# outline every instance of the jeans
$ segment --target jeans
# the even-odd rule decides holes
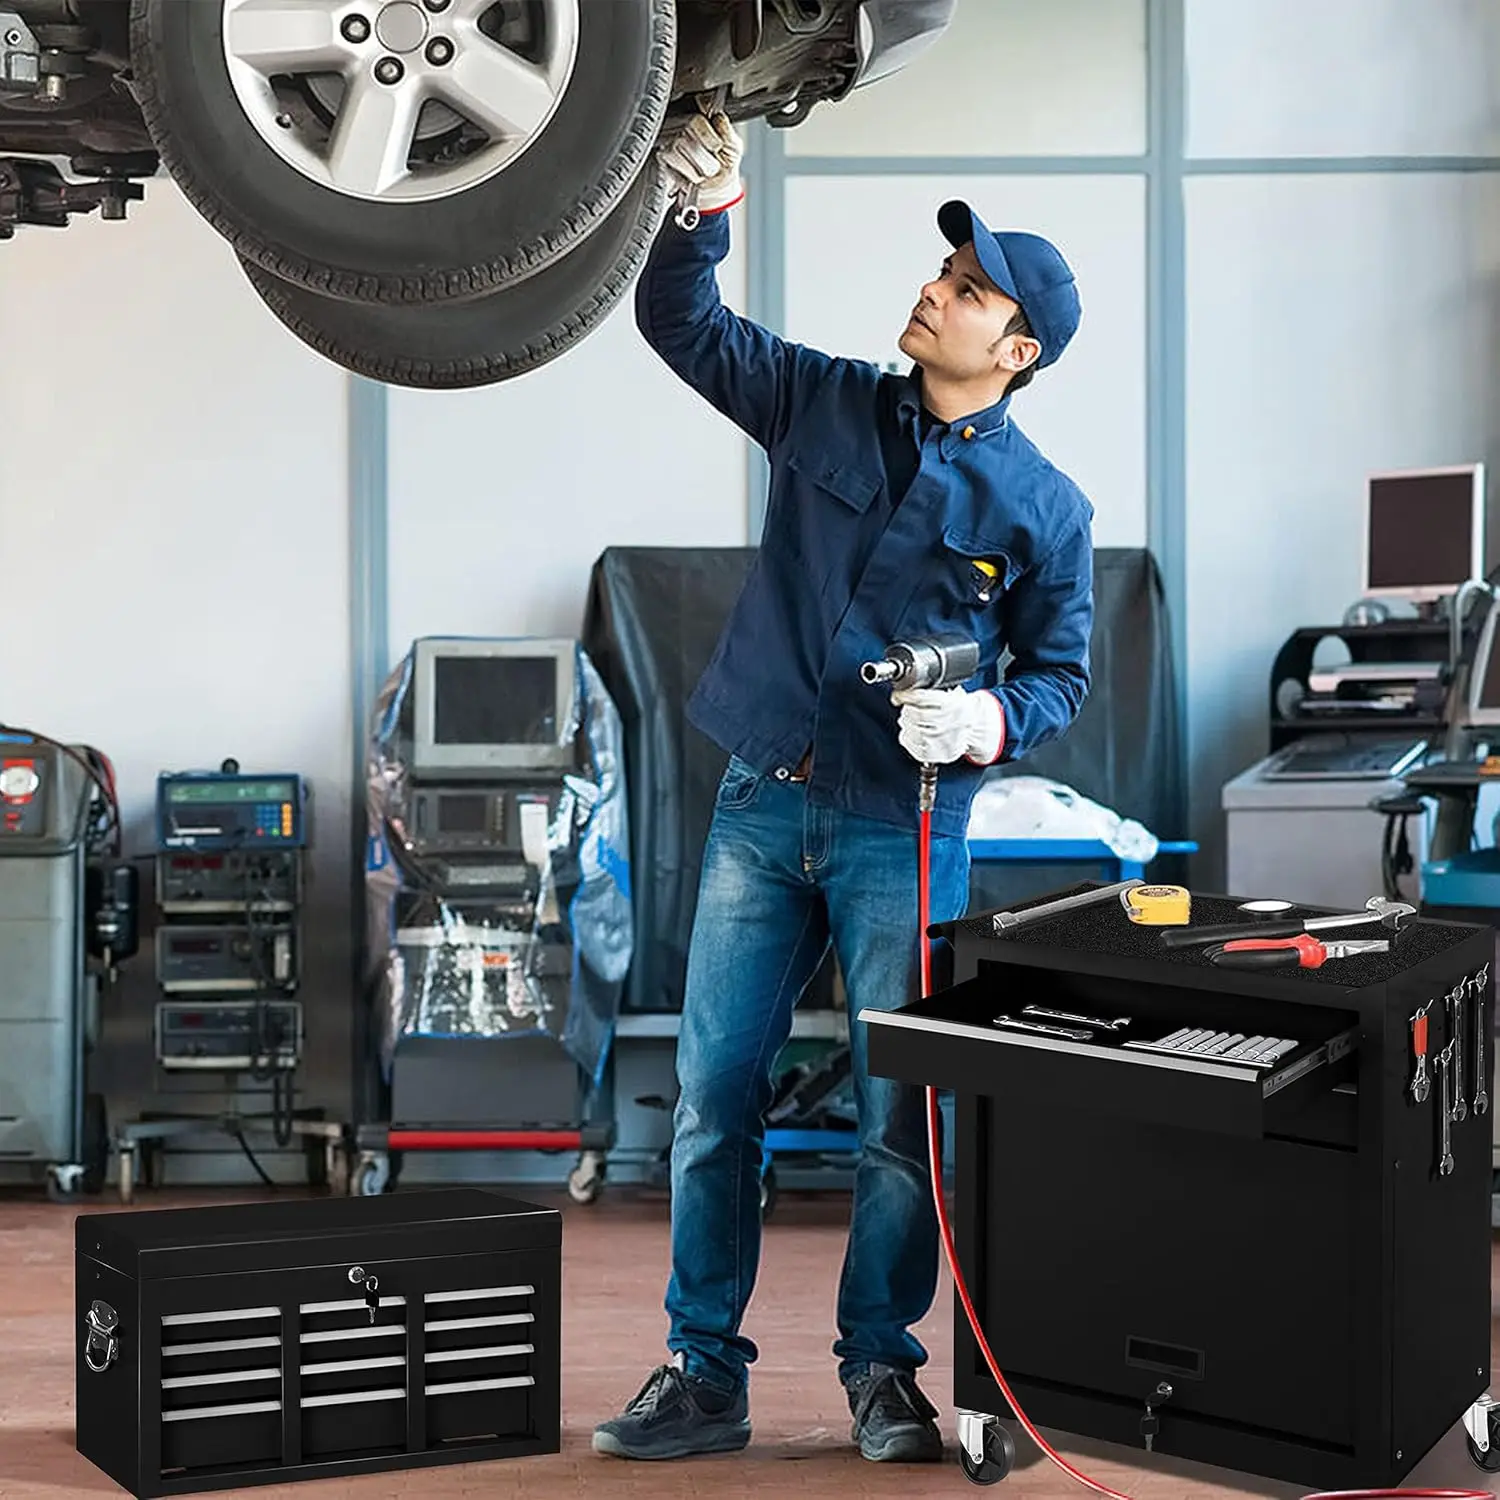
[[[773,1098],[773,1066],[790,1033],[795,1003],[832,942],[846,988],[860,1147],[854,1180],[852,1218],[837,1296],[838,1338],[832,1347],[844,1382],[872,1361],[914,1372],[928,1356],[909,1328],[929,1311],[936,1292],[939,1244],[928,1163],[925,1091],[867,1074],[866,1025],[854,1019],[862,1008],[895,1009],[918,998],[917,833],[840,810],[808,804],[804,785],[761,775],[735,756],[720,781],[708,835],[688,964],[677,1063],[679,1089],[671,1157],[672,1271],[666,1295],[670,1348],[689,1372],[726,1391],[743,1386],[759,1351],[739,1330],[756,1281],[761,1247],[760,1185],[764,1113]],[[932,836],[930,921],[961,916],[968,902],[969,858],[965,839]],[[912,764],[912,797],[917,797],[917,766]]]

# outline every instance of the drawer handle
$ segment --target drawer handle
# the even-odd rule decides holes
[[[86,1317],[87,1337],[84,1352],[85,1362],[90,1370],[96,1373],[104,1373],[119,1355],[118,1339],[119,1315],[111,1306],[102,1300],[94,1300]]]

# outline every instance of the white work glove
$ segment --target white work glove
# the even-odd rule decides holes
[[[993,692],[956,687],[947,689],[908,689],[893,691],[892,702],[899,707],[899,743],[919,763],[937,765],[950,763],[966,755],[977,764],[991,765],[1002,750],[1004,739],[1004,715],[999,699]]]
[[[719,213],[743,200],[744,189],[739,170],[745,144],[730,120],[721,110],[708,117],[699,111],[664,131],[658,146],[658,157],[670,176],[671,184],[679,198],[689,198],[695,188],[697,197],[691,199],[700,214]]]

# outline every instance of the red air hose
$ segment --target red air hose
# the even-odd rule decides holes
[[[939,1149],[939,1109],[936,1089],[926,1088],[928,1127],[929,1164],[935,1205],[943,1246],[956,1290],[974,1336],[990,1372],[1024,1431],[1051,1462],[1091,1491],[1115,1500],[1133,1500],[1128,1496],[1086,1476],[1058,1454],[1037,1431],[1016,1400],[988,1344],[960,1268],[942,1187],[942,1164]],[[924,998],[931,994],[931,957],[929,940],[931,811],[925,806],[920,811],[918,874],[919,933],[921,993]],[[1307,1494],[1302,1500],[1384,1500],[1388,1497],[1408,1497],[1412,1500],[1497,1500],[1491,1491],[1444,1489],[1368,1489]]]

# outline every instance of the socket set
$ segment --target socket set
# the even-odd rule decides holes
[[[1303,1044],[1294,1039],[1213,1031],[1208,1028],[1182,1028],[1154,1042],[1128,1041],[1123,1044],[1125,1048],[1133,1050],[1208,1058],[1260,1069],[1270,1069]]]
[[[1001,1014],[991,1020],[999,1028],[1072,1041],[1119,1045],[1130,1050],[1165,1055],[1209,1058],[1257,1069],[1272,1069],[1302,1044],[1296,1039],[1182,1027],[1156,1040],[1122,1040],[1123,1033],[1133,1024],[1131,1016],[1102,1017],[1028,1004],[1018,1016]]]

